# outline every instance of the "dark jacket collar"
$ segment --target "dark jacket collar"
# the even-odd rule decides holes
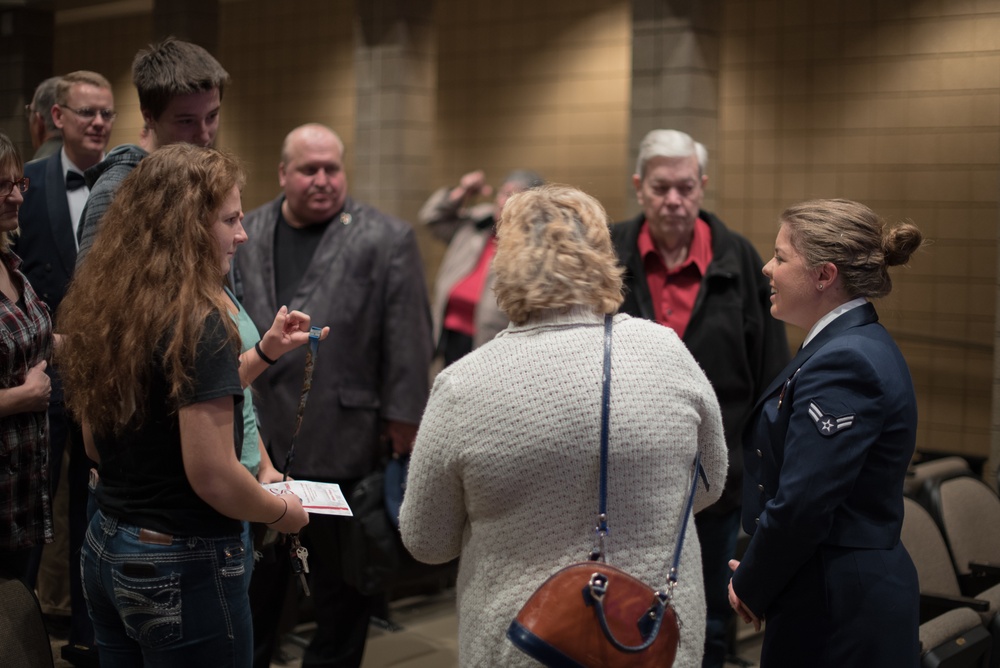
[[[707,223],[711,231],[712,241],[712,262],[709,266],[707,273],[712,274],[721,269],[722,273],[726,274],[737,270],[729,255],[732,248],[730,241],[731,233],[717,216],[705,210],[699,210],[699,218]],[[624,245],[634,257],[638,257],[638,236],[645,219],[644,213],[640,213],[635,217],[621,224],[626,226],[627,231],[625,235]],[[638,258],[641,266],[641,257]]]
[[[783,384],[792,377],[807,360],[831,340],[849,329],[878,322],[878,316],[874,307],[870,302],[844,313],[821,330],[807,345],[800,349],[790,362],[772,382],[757,400],[754,410],[756,412],[763,400],[771,395]]]
[[[630,283],[639,312],[642,317],[655,321],[655,312],[645,273],[643,259],[638,250],[638,236],[645,219],[644,213],[639,213],[635,218],[620,223],[621,243],[616,245],[621,263],[634,278]],[[730,232],[718,217],[706,210],[699,210],[699,218],[707,223],[711,231],[712,243],[712,259],[706,270],[703,281],[717,277],[730,280],[740,273],[740,264]],[[699,290],[699,298],[693,310],[697,310],[702,298]]]

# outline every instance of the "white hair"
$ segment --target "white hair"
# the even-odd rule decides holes
[[[656,129],[647,133],[640,144],[636,168],[636,172],[642,179],[647,162],[655,157],[682,158],[696,155],[701,176],[707,172],[708,154],[706,148],[686,133],[670,129]]]

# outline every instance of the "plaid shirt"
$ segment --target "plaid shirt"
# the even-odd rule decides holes
[[[0,551],[14,551],[51,541],[53,533],[50,499],[48,429],[47,411],[14,414],[0,418]],[[47,309],[18,268],[22,262],[14,253],[0,251],[0,258],[12,277],[17,277],[23,286],[23,311],[0,291],[0,389],[12,388],[23,384],[27,371],[41,361],[49,359],[52,346],[52,323]]]

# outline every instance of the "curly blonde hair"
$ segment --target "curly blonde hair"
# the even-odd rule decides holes
[[[792,245],[803,257],[808,266],[817,267],[829,262],[837,266],[845,290],[851,297],[882,298],[892,291],[892,281],[888,271],[888,267],[905,264],[924,241],[920,230],[911,222],[903,222],[892,225],[886,224],[872,209],[858,202],[842,199],[809,200],[792,206],[781,213],[780,224],[787,227]]]
[[[575,306],[586,306],[601,314],[615,313],[623,300],[622,273],[610,240],[609,219],[602,205],[593,197],[571,186],[550,184],[516,193],[507,202],[497,226],[497,251],[494,261],[496,298],[499,306],[515,324],[525,324],[534,313],[545,310],[568,310]]]
[[[142,408],[150,388],[154,360],[161,360],[174,409],[191,384],[190,372],[208,315],[217,312],[235,357],[239,350],[239,334],[228,310],[212,226],[228,193],[244,185],[244,172],[234,157],[218,151],[180,143],[160,148],[142,161],[123,182],[104,218],[91,252],[78,269],[56,318],[65,340],[57,359],[64,382],[67,407],[79,420],[87,422],[95,433],[119,433],[126,425],[142,422]]]

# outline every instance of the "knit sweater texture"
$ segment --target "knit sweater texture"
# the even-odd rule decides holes
[[[505,630],[532,592],[557,569],[585,559],[593,544],[598,504],[603,318],[590,312],[540,315],[525,325],[511,325],[494,339],[444,370],[436,379],[415,444],[400,521],[404,543],[418,560],[439,564],[461,555],[457,586],[460,666],[527,666],[538,665],[509,642]],[[727,453],[718,401],[703,372],[674,332],[653,322],[617,315],[613,330],[609,462],[607,561],[655,587],[665,586],[691,481],[696,450],[700,450],[710,490],[699,484],[694,511],[712,504],[722,491],[727,469]],[[700,667],[704,641],[705,605],[699,543],[692,524],[685,537],[674,604],[683,628],[675,667]]]
[[[78,234],[79,247],[77,258],[78,267],[89,251],[100,228],[102,218],[110,206],[117,191],[123,181],[148,153],[138,145],[126,144],[117,147],[108,154],[103,161],[88,169],[85,174],[88,185],[91,189],[87,203],[82,213]]]

